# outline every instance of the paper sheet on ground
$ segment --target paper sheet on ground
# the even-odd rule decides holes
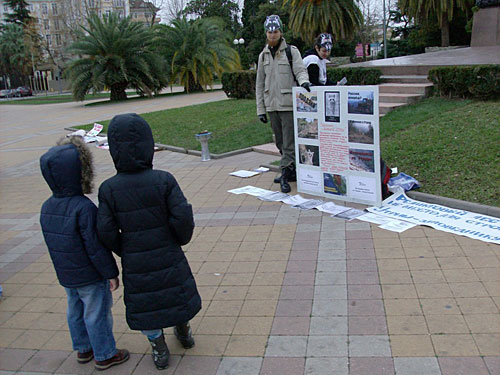
[[[379,228],[383,229],[400,233],[408,229],[412,228],[416,226],[416,224],[411,223],[403,221],[402,221],[393,220],[379,226]]]
[[[258,197],[264,195],[271,193],[272,193],[272,191],[252,186],[248,185],[248,186],[238,188],[230,190],[228,190],[229,193],[238,194],[246,194]]]
[[[268,172],[270,169],[266,167],[258,167],[260,168],[255,168],[254,171],[257,172],[261,173]]]
[[[265,201],[282,201],[282,200],[287,198],[288,196],[288,194],[280,192],[271,192],[271,193],[263,195],[258,197],[258,199]]]
[[[480,214],[447,207],[441,205],[417,201],[410,198],[401,189],[396,193],[384,200],[381,207],[371,207],[367,209],[368,211],[397,220],[403,220],[414,224],[430,226],[436,229],[455,234],[492,243],[500,244],[500,218]]]
[[[229,175],[230,175],[243,178],[253,177],[254,176],[260,174],[260,172],[251,171],[245,170],[240,170],[233,172],[229,173]]]
[[[316,208],[318,206],[319,206],[324,203],[322,200],[316,200],[310,199],[312,200],[307,200],[307,201],[297,205],[292,206],[295,208],[298,208],[302,210],[308,210]]]
[[[293,196],[289,196],[281,201],[286,204],[293,206],[299,205],[309,200],[305,198],[304,198],[298,194],[297,194]]]
[[[319,206],[315,207],[319,211],[328,213],[332,215],[336,215],[340,213],[352,209],[349,207],[341,206],[337,205],[332,202],[327,202]]]
[[[369,212],[356,218],[359,220],[381,225],[381,224],[385,224],[392,221],[394,220],[385,216],[379,215],[372,213]]]
[[[345,219],[349,221],[359,217],[360,216],[364,214],[364,211],[358,209],[352,208],[349,209],[349,210],[341,212],[341,213],[334,215],[331,216],[334,217]]]

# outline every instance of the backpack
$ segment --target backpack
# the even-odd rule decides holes
[[[391,176],[391,169],[388,167],[383,159],[380,159],[380,163],[381,183],[382,199],[385,199],[390,196],[390,193],[388,187],[388,183]]]
[[[290,66],[292,75],[297,85],[298,85],[298,82],[294,73],[293,68],[293,60],[291,52],[291,46],[287,44],[286,49],[285,47],[285,52],[287,56],[288,61]]]

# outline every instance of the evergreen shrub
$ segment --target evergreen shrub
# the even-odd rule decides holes
[[[436,95],[451,97],[489,99],[496,99],[500,97],[500,65],[479,65],[475,66],[458,66],[440,67],[431,69],[428,74],[428,79],[434,83],[434,88]]]
[[[221,81],[223,90],[229,98],[244,99],[248,99],[255,98],[256,71],[247,70],[245,71],[225,72],[222,74]]]
[[[334,82],[338,82],[345,76],[347,80],[347,85],[375,85],[379,84],[381,80],[380,77],[382,74],[381,70],[373,68],[362,68],[355,67],[351,68],[327,68],[327,75],[330,80]]]

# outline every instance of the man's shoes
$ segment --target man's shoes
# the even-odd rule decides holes
[[[90,362],[94,357],[93,351],[91,349],[90,351],[85,353],[77,352],[77,362],[81,364],[84,364]]]
[[[177,338],[183,347],[186,349],[192,348],[195,344],[195,343],[189,323],[183,323],[185,324],[178,325],[174,327],[174,333]]]
[[[286,172],[285,174],[286,169],[285,169],[282,176],[281,177],[280,184],[280,188],[282,193],[289,193],[291,190],[291,188],[288,182],[288,177]]]
[[[152,347],[152,355],[153,361],[155,365],[158,370],[162,370],[167,368],[169,364],[170,353],[165,340],[163,333],[158,338],[151,340],[150,338],[149,340]]]
[[[281,174],[277,176],[276,176],[273,181],[275,183],[280,183],[281,179]]]
[[[295,167],[289,167],[286,169],[289,169],[288,181],[291,182],[296,182],[296,171]],[[283,174],[283,170],[282,169],[282,173],[274,178],[273,182],[276,183],[280,183],[282,174]]]
[[[128,350],[124,349],[119,349],[116,354],[112,357],[106,360],[102,361],[95,361],[95,368],[100,371],[105,370],[113,366],[118,365],[125,362],[129,359],[130,356]]]

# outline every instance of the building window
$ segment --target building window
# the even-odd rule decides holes
[[[107,9],[109,10],[106,10],[105,14],[107,14],[105,15],[109,17],[111,13],[111,10]]]
[[[56,39],[56,45],[59,46],[61,45],[61,35],[59,34],[57,34],[55,35]]]
[[[52,13],[53,15],[57,15],[58,13],[57,4],[55,3],[53,3],[51,4],[52,8]]]
[[[42,3],[44,4],[41,4],[42,12],[42,14],[46,15],[47,13],[48,15],[48,7],[46,3]]]
[[[54,21],[54,26],[55,30],[59,30],[59,21],[60,20],[56,19]]]
[[[51,46],[52,44],[51,35],[46,35],[46,38],[48,46]]]
[[[4,5],[3,10],[4,8],[4,12],[10,12],[10,7],[8,5]]]
[[[44,29],[47,30],[51,29],[50,28],[49,20],[48,19],[44,19],[43,21],[44,25]]]

